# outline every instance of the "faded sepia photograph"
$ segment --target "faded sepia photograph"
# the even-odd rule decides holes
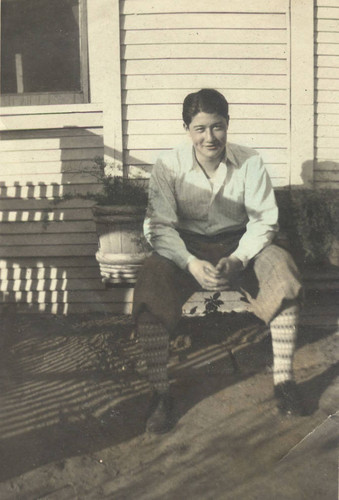
[[[0,0],[0,500],[338,500],[339,382],[339,0]]]

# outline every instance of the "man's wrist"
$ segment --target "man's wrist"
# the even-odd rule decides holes
[[[236,255],[232,254],[229,257],[236,266],[237,269],[242,270],[245,268],[244,262],[238,257]]]
[[[193,256],[195,255],[191,255],[187,258],[186,265],[186,269],[189,270],[190,264],[193,262],[191,261],[197,260],[197,257]]]

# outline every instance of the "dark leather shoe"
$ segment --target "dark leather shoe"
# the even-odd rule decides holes
[[[279,410],[283,415],[292,416],[301,416],[305,414],[301,397],[295,381],[289,380],[278,384],[274,386],[274,395],[277,402],[277,406]]]
[[[172,399],[169,393],[161,394],[155,392],[153,395],[150,406],[149,416],[146,423],[146,431],[157,434],[162,434],[167,432],[174,426],[173,409],[173,404]]]

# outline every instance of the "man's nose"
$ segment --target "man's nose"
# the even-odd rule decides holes
[[[206,128],[206,140],[209,141],[213,141],[214,139],[214,137],[213,130],[209,128]]]

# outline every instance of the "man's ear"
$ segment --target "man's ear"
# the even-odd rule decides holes
[[[186,132],[190,131],[189,130],[189,127],[187,126],[185,122],[183,122],[183,127]]]

